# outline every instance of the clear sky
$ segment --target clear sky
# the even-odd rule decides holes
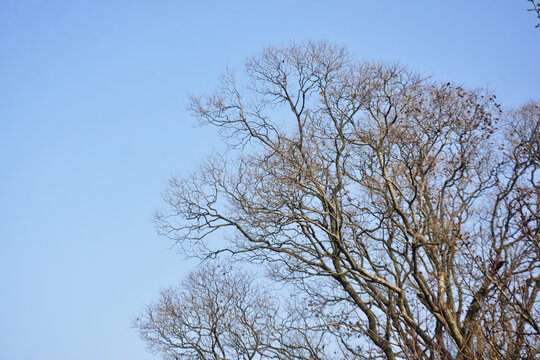
[[[198,127],[185,111],[187,93],[211,92],[225,67],[241,69],[244,59],[267,45],[287,44],[296,40],[325,40],[346,45],[358,59],[399,62],[442,81],[456,81],[470,87],[491,87],[505,106],[516,106],[530,99],[540,99],[540,29],[525,0],[387,1],[295,1],[233,1],[106,1],[0,0],[0,360],[81,360],[158,359],[147,352],[130,321],[163,288],[180,281],[193,265],[174,253],[166,239],[157,236],[151,221],[153,211],[161,206],[161,194],[170,175],[190,173],[213,148],[220,146],[212,129]]]

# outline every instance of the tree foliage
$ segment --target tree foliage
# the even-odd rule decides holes
[[[247,61],[241,81],[227,72],[214,95],[190,97],[190,110],[201,123],[217,127],[228,145],[227,152],[213,155],[191,177],[171,179],[166,197],[167,209],[155,216],[158,229],[187,253],[206,258],[226,252],[241,260],[265,265],[273,280],[294,287],[306,300],[313,318],[323,326],[302,328],[300,321],[293,326],[305,333],[308,328],[340,349],[336,358],[357,359],[534,359],[540,352],[540,322],[538,298],[540,287],[540,184],[538,174],[540,162],[540,105],[533,101],[514,111],[504,111],[495,96],[482,89],[467,89],[452,83],[440,83],[420,76],[400,65],[356,62],[342,47],[310,42],[279,48],[271,47]],[[329,358],[317,353],[288,354],[291,359]],[[231,355],[219,357],[193,356],[198,359],[236,358]],[[147,338],[151,344],[164,335],[156,333],[155,338]]]

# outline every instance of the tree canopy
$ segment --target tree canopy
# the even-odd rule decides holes
[[[213,95],[191,97],[189,108],[201,124],[217,127],[227,145],[227,151],[211,155],[192,176],[171,178],[165,198],[168,207],[156,215],[156,227],[186,253],[206,259],[228,253],[235,259],[265,266],[271,279],[300,295],[306,305],[305,320],[287,324],[310,339],[319,339],[330,347],[302,341],[318,351],[296,351],[284,339],[281,354],[273,351],[195,354],[175,347],[169,336],[187,337],[185,329],[160,322],[149,311],[143,331],[150,325],[156,336],[146,338],[152,346],[168,343],[170,358],[226,359],[313,358],[362,359],[534,359],[540,352],[540,310],[537,297],[540,289],[540,178],[540,104],[532,101],[513,111],[501,107],[494,95],[483,89],[472,89],[423,77],[400,65],[356,61],[345,48],[321,42],[307,42],[279,48],[271,46],[247,61],[242,76],[226,73]],[[278,348],[279,339],[267,332],[288,328],[277,320],[284,309],[275,307],[272,326],[261,325],[260,349]],[[204,316],[216,316],[214,309],[201,307]],[[179,310],[178,320],[188,316]],[[243,339],[250,344],[250,334]]]

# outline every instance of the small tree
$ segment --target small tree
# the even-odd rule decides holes
[[[321,43],[304,43],[282,48],[271,47],[247,61],[243,88],[231,73],[225,75],[217,91],[211,96],[191,97],[190,110],[202,123],[217,127],[229,146],[227,153],[214,155],[191,177],[171,179],[166,199],[170,208],[156,216],[158,229],[189,253],[206,258],[227,251],[246,261],[267,264],[274,280],[294,285],[309,300],[310,308],[326,324],[325,333],[348,359],[534,359],[540,352],[538,292],[540,288],[540,189],[538,171],[540,163],[540,106],[534,101],[515,111],[504,112],[494,96],[482,90],[469,90],[451,83],[440,83],[425,79],[401,66],[355,62],[344,48]],[[220,230],[229,241],[207,241]]]
[[[303,307],[295,306],[294,302],[287,302],[287,306],[256,284],[253,276],[222,264],[211,264],[191,273],[180,287],[172,287],[161,292],[158,301],[148,306],[145,312],[137,318],[134,325],[153,352],[163,354],[165,359],[184,359],[215,360],[235,359],[239,360],[262,359],[319,359],[323,357],[325,345],[323,332],[318,331],[312,316],[305,312]]]

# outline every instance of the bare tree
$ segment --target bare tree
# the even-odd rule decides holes
[[[540,352],[538,292],[540,288],[540,252],[539,243],[540,189],[538,171],[540,163],[540,105],[532,102],[515,111],[504,112],[494,96],[482,90],[469,90],[451,83],[436,83],[397,65],[355,62],[343,47],[308,42],[281,48],[270,47],[247,61],[241,87],[233,74],[226,74],[214,95],[191,98],[190,108],[201,123],[217,127],[229,146],[226,154],[215,154],[191,177],[171,179],[166,199],[169,208],[156,216],[157,228],[188,253],[205,258],[227,251],[246,261],[266,264],[275,280],[290,284],[309,299],[310,310],[326,323],[326,333],[346,359],[534,359]],[[216,240],[219,232],[228,241]]]
[[[134,324],[149,347],[155,353],[162,353],[165,359],[185,359],[216,360],[236,359],[240,360],[263,359],[322,359],[325,347],[324,334],[311,316],[295,302],[287,301],[288,307],[283,308],[283,303],[256,284],[252,275],[222,264],[206,265],[190,274],[180,287],[172,287],[161,292],[159,300],[147,307],[146,312],[138,316]]]

